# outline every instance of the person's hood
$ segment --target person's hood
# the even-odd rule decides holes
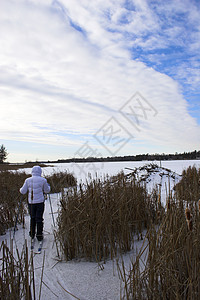
[[[42,172],[42,170],[40,166],[34,166],[32,169],[32,175],[35,176],[41,176]]]

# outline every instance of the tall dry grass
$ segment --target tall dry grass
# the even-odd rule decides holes
[[[122,253],[131,250],[134,240],[135,234],[137,234],[138,238],[142,238],[142,233],[143,229],[148,227],[153,218],[157,214],[155,200],[147,195],[146,189],[140,185],[134,178],[128,178],[121,173],[114,177],[106,178],[102,181],[97,179],[87,183],[84,187],[81,183],[78,189],[69,190],[66,194],[63,194],[58,218],[58,228],[57,235],[66,259],[70,260],[74,258],[83,257],[87,259],[99,261],[115,257],[118,252]]]
[[[175,189],[178,199],[182,199],[183,200],[189,204],[192,202],[197,202],[200,197],[200,187],[199,183],[200,175],[200,169],[198,169],[194,166],[188,168],[182,172],[182,180],[176,185]]]
[[[1,172],[0,173],[0,235],[5,233],[5,231],[9,228],[14,226],[18,210],[20,207],[18,222],[20,223],[24,222],[24,215],[26,212],[26,208],[25,201],[22,201],[21,205],[19,205],[21,200],[21,195],[20,197],[19,190],[20,188],[23,184],[24,180],[28,177],[27,174],[18,172],[14,173],[7,171],[3,171]]]
[[[17,250],[14,256],[13,244],[11,240],[11,244],[10,249],[3,241],[0,247],[1,258],[0,259],[0,299],[5,300],[18,300],[25,299],[27,300],[36,299],[34,277],[33,256],[29,257],[27,245],[25,243],[21,253]]]
[[[135,260],[131,265],[129,271],[125,269],[124,264],[118,266],[122,281],[124,282],[124,287],[122,299],[168,299],[173,300],[178,299],[183,300],[190,299],[195,300],[199,299],[200,289],[200,219],[198,203],[197,201],[199,189],[197,185],[199,170],[194,168],[190,168],[183,172],[182,179],[175,188],[176,192],[174,198],[169,199],[160,224],[157,226],[152,225],[147,232],[146,239],[146,243],[139,253]],[[144,252],[148,253],[145,263],[144,269],[140,261],[144,261]],[[185,195],[184,199],[181,198]]]
[[[78,186],[77,185],[77,180],[72,173],[70,173],[66,171],[61,171],[59,172],[55,172],[49,176],[46,177],[47,180],[51,187],[51,193],[57,193],[63,191],[63,189],[70,187]]]

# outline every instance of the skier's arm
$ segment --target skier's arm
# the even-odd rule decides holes
[[[50,191],[50,186],[47,182],[46,180],[43,187],[44,194],[45,193],[49,193]]]
[[[26,179],[23,185],[20,189],[20,193],[22,194],[26,194],[28,191],[28,185]]]

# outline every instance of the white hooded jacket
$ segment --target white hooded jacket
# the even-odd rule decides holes
[[[32,169],[32,177],[26,179],[23,185],[20,189],[20,193],[22,194],[26,194],[28,191],[28,201],[30,204],[34,204],[44,202],[44,193],[49,193],[50,191],[50,187],[48,184],[46,179],[42,177],[41,178],[42,171],[40,166],[34,166]]]

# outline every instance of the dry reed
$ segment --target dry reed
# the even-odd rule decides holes
[[[199,213],[200,215],[200,198],[198,202],[198,207]]]
[[[124,283],[124,288],[122,294],[121,299],[150,299],[155,300],[160,299],[167,299],[174,300],[178,299],[183,300],[191,299],[195,300],[199,299],[200,291],[200,224],[200,220],[198,212],[197,200],[199,196],[197,187],[199,171],[194,168],[190,168],[183,172],[182,179],[175,188],[176,193],[174,198],[170,197],[170,206],[167,202],[167,208],[164,213],[161,222],[157,227],[153,225],[148,229],[146,237],[148,241],[148,255],[144,270],[138,263],[142,258],[142,249],[128,272],[125,268],[118,265],[121,273],[121,277]],[[184,200],[181,198],[184,194]]]
[[[70,173],[66,171],[64,172],[56,172],[51,175],[46,177],[48,182],[51,186],[51,193],[56,193],[60,192],[65,188],[66,188],[78,185],[77,184],[77,181],[73,174]]]
[[[1,264],[0,265],[0,299],[9,300],[32,299],[32,290],[35,291],[34,286],[33,257],[28,257],[28,249],[26,243],[25,243],[21,253],[21,255],[17,249],[15,256],[13,252],[13,242],[11,239],[11,244],[10,249],[3,241],[0,247],[1,258],[0,259]],[[33,292],[34,300],[35,298],[35,293]]]
[[[19,189],[22,185],[24,181],[28,176],[24,173],[17,173],[19,172],[14,173],[7,171],[2,171],[4,172],[0,172],[0,235],[4,233],[9,228],[14,226],[15,218],[16,220],[16,215],[18,211],[20,199]],[[25,202],[24,200],[20,206],[20,208],[18,222],[20,223],[24,222],[24,214],[26,211]]]
[[[156,208],[155,201],[147,195],[146,189],[139,184],[134,178],[130,179],[119,173],[116,177],[108,177],[101,181],[97,179],[90,182],[85,185],[80,184],[78,189],[69,190],[65,195],[64,193],[62,197],[58,219],[58,230],[57,235],[66,259],[68,260],[79,257],[83,257],[87,259],[99,261],[104,260],[109,257],[113,259],[118,252],[123,253],[132,249],[135,234],[138,234],[138,238],[141,238],[142,230],[148,226],[151,221],[156,215]]]

